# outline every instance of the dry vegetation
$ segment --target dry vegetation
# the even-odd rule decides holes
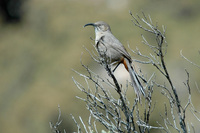
[[[1,132],[8,132],[23,133],[30,132],[50,132],[48,122],[52,120],[53,122],[57,120],[57,105],[60,104],[62,111],[62,124],[61,129],[65,129],[69,132],[74,131],[76,127],[70,115],[72,112],[76,119],[80,115],[84,121],[89,115],[83,103],[74,97],[83,95],[78,91],[71,78],[73,76],[78,80],[79,76],[75,75],[72,69],[79,70],[79,72],[85,72],[81,66],[79,61],[81,56],[81,52],[84,51],[83,45],[89,49],[93,48],[89,39],[94,34],[87,30],[83,29],[82,26],[87,23],[102,20],[106,21],[112,26],[112,30],[116,37],[127,47],[127,40],[131,48],[135,49],[136,45],[141,50],[148,51],[141,43],[142,39],[140,34],[146,34],[132,25],[128,11],[138,12],[143,11],[150,13],[155,23],[157,19],[160,24],[164,24],[167,28],[167,42],[170,44],[168,48],[168,54],[166,58],[167,65],[169,72],[173,74],[172,79],[176,79],[175,86],[178,86],[177,92],[182,100],[183,105],[187,103],[187,96],[188,92],[182,81],[186,81],[187,77],[185,67],[190,74],[191,92],[193,94],[192,101],[197,110],[200,110],[198,100],[199,92],[196,88],[200,79],[198,72],[200,69],[192,65],[180,56],[180,51],[182,50],[183,55],[196,64],[200,64],[199,59],[199,24],[200,20],[199,7],[200,2],[195,0],[178,2],[171,1],[162,1],[136,2],[128,1],[115,7],[111,2],[101,1],[83,1],[57,0],[56,2],[52,0],[29,0],[23,4],[24,12],[24,16],[22,22],[17,24],[6,24],[0,21],[0,55],[0,62],[1,76],[0,83],[1,87],[0,92],[0,103],[1,109],[0,114]],[[82,58],[84,63],[93,68],[94,71],[101,71],[93,63],[89,54],[84,53]],[[140,65],[136,65],[137,69],[140,66],[145,73],[149,73],[153,69]],[[193,114],[187,119],[190,121],[196,120]],[[196,129],[196,133],[200,130],[195,121],[193,124]],[[156,102],[157,107],[163,106],[163,103]],[[140,59],[140,57],[133,55],[135,59]],[[154,121],[159,120],[152,115]],[[158,90],[154,95],[161,94]],[[147,40],[152,37],[147,35]],[[100,10],[104,6],[104,11]]]
[[[87,74],[83,74],[75,71],[78,75],[84,79],[86,83],[86,86],[73,78],[73,80],[77,87],[86,96],[77,98],[85,102],[87,108],[90,114],[88,122],[86,122],[79,116],[82,126],[79,124],[73,116],[72,117],[77,127],[77,132],[97,132],[104,129],[110,132],[137,132],[141,133],[150,132],[181,132],[185,133],[190,132],[196,132],[196,128],[193,123],[196,122],[188,119],[192,114],[196,118],[197,124],[200,122],[198,117],[199,113],[193,105],[190,84],[190,73],[185,68],[186,79],[183,83],[187,91],[187,102],[183,105],[180,98],[180,94],[176,92],[179,87],[173,86],[177,79],[172,80],[173,74],[169,74],[165,58],[167,54],[167,45],[164,26],[162,26],[162,32],[159,28],[157,24],[153,24],[151,17],[147,16],[143,13],[142,17],[138,15],[134,16],[130,11],[134,25],[140,28],[149,34],[153,34],[153,38],[155,39],[154,43],[150,43],[142,34],[143,43],[149,50],[149,54],[145,54],[137,48],[135,51],[131,49],[134,54],[140,56],[142,60],[135,60],[138,62],[145,65],[152,65],[160,74],[158,77],[153,71],[151,75],[144,74],[141,69],[139,76],[142,80],[148,96],[139,103],[136,97],[135,99],[133,94],[128,95],[128,90],[131,88],[128,83],[124,86],[120,84],[112,70],[112,68],[105,60],[98,56],[95,52],[87,50],[94,61],[103,66],[110,78],[104,78],[90,69],[88,66],[81,63],[82,67],[87,71]],[[63,132],[58,129],[61,121],[58,121],[55,126],[51,126],[52,130],[56,132]],[[198,65],[189,60],[181,54],[182,57],[196,67],[200,68]],[[165,79],[162,82],[158,82],[156,77]],[[154,95],[154,91],[159,91],[161,94]],[[163,106],[157,106],[157,102],[162,103],[163,101]],[[105,127],[98,130],[98,125],[102,125]],[[152,121],[153,117],[161,118],[158,120]],[[158,98],[165,99],[158,101]],[[199,89],[197,85],[196,89]],[[190,111],[190,113],[185,114]]]

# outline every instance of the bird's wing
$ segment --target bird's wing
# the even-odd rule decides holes
[[[120,53],[130,61],[132,62],[130,54],[129,54],[125,48],[117,38],[116,38],[111,34],[108,36],[104,36],[104,38],[102,38],[102,41],[105,41],[105,43],[109,43],[109,46],[114,49]]]

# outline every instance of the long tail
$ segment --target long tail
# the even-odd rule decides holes
[[[128,71],[130,75],[131,79],[131,82],[135,90],[135,92],[140,102],[141,94],[146,97],[145,94],[145,93],[144,89],[139,80],[136,73],[132,67],[130,61],[128,59],[124,58],[124,62],[123,63],[125,67]]]

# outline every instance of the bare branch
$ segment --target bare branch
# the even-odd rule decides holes
[[[50,123],[49,121],[50,127],[53,133],[61,133],[61,132],[58,128],[62,122],[61,117],[61,110],[59,104],[58,107],[58,112],[59,112],[57,121],[54,125],[51,121]],[[64,132],[65,133],[65,129]]]
[[[200,66],[194,63],[188,59],[182,54],[182,49],[180,52],[181,57],[183,58],[190,63],[198,68],[200,68]]]

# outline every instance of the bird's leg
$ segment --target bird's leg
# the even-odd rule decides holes
[[[119,62],[113,70],[113,73],[115,71],[120,64],[122,62]]]

